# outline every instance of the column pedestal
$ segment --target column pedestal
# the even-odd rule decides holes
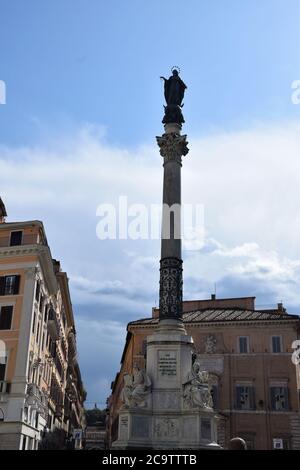
[[[119,416],[119,431],[118,440],[113,443],[113,448],[118,449],[138,448],[145,449],[220,449],[217,443],[217,428],[215,416],[215,412],[210,408],[190,407],[186,402],[184,396],[184,387],[188,379],[188,375],[192,368],[192,354],[194,350],[192,338],[186,333],[182,323],[175,320],[162,320],[159,325],[156,332],[147,338],[147,364],[146,368],[147,374],[151,381],[151,392],[148,397],[144,408],[134,407],[130,409],[121,409]]]

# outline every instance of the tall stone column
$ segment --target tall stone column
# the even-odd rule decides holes
[[[182,321],[182,264],[181,241],[181,175],[182,157],[188,153],[186,135],[180,135],[181,124],[177,123],[165,123],[165,132],[161,137],[157,137],[157,142],[160,149],[160,153],[164,160],[163,199],[161,251],[160,270],[159,316],[160,322],[166,320],[171,320]]]
[[[124,382],[121,397],[124,404],[119,414],[119,431],[118,440],[113,443],[114,448],[190,449],[217,448],[216,439],[216,425],[207,378],[200,374],[200,365],[195,359],[193,339],[187,333],[182,322],[182,264],[181,241],[181,175],[182,157],[188,154],[186,135],[181,135],[181,128],[184,121],[181,111],[183,95],[186,87],[175,68],[170,79],[165,79],[165,96],[167,104],[163,121],[165,133],[156,140],[164,163],[162,230],[160,270],[159,325],[147,338],[146,369],[141,371],[137,365],[131,373],[124,374]]]

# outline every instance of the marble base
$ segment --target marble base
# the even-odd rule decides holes
[[[214,410],[208,408],[190,407],[184,402],[183,393],[183,385],[187,379],[187,375],[192,367],[192,354],[194,350],[193,341],[191,337],[187,335],[182,323],[174,320],[165,320],[160,322],[156,332],[147,338],[147,352],[146,371],[152,384],[146,408],[137,407],[128,409],[122,409],[119,414],[119,429],[118,440],[113,443],[113,448],[118,449],[138,448],[146,449],[219,449],[217,442],[217,421]]]
[[[126,449],[130,448],[135,449],[218,449],[221,447],[217,444],[216,423],[214,413],[208,413],[196,411],[192,412],[153,413],[150,411],[130,410],[120,412],[119,419],[119,435],[118,440],[113,443],[113,449]]]

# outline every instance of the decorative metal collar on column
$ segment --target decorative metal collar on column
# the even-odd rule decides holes
[[[170,318],[180,320],[182,317],[182,288],[183,284],[182,277],[182,260],[174,258],[163,258],[160,262],[160,284],[159,307],[159,312],[160,320]]]

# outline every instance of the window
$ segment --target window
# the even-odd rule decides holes
[[[255,448],[255,433],[240,433],[239,436],[243,439],[245,440],[247,446],[247,450],[254,450]]]
[[[271,396],[271,406],[272,410],[277,411],[281,411],[288,410],[289,406],[288,401],[288,387],[286,386],[274,386],[270,388]]]
[[[275,437],[277,438],[273,438],[273,449],[277,449],[281,450],[283,449],[287,450],[290,449],[290,438],[281,438]]]
[[[44,316],[44,322],[47,323],[48,318],[49,306],[50,305],[46,305]]]
[[[35,423],[34,427],[37,428],[38,428],[39,418],[39,414],[40,413],[36,412],[35,417]]]
[[[14,246],[21,245],[22,243],[22,236],[23,232],[21,231],[13,231],[12,233],[11,231],[10,242],[10,246]]]
[[[40,297],[39,306],[39,311],[42,312],[43,307],[44,303],[44,299],[45,300],[43,295],[41,293]]]
[[[40,284],[37,280],[36,287],[35,298],[37,302],[39,301],[40,289]]]
[[[272,352],[274,353],[278,353],[282,352],[282,340],[281,336],[272,336]]]
[[[6,363],[2,363],[1,361],[0,366],[0,382],[5,380],[6,372]]]
[[[37,332],[36,337],[36,341],[38,344],[39,340],[40,326],[40,322],[38,321]]]
[[[33,321],[32,326],[32,332],[34,335],[35,331],[36,319],[36,311],[34,311]]]
[[[253,386],[249,386],[237,385],[236,388],[236,407],[237,409],[246,410],[251,410],[255,409],[254,387]]]
[[[0,277],[0,295],[17,295],[19,292],[20,279],[20,275],[11,275],[7,276],[4,276]]]
[[[22,448],[22,450],[26,450],[27,438],[27,436],[23,435]]]
[[[4,307],[0,307],[0,330],[7,330],[11,329],[12,319],[13,310],[13,306],[2,306]]]
[[[249,349],[249,338],[245,336],[242,336],[238,338],[238,347],[239,353],[248,353]]]
[[[26,424],[28,421],[28,407],[24,407],[23,416],[23,420]]]
[[[213,407],[214,409],[218,409],[219,405],[219,394],[218,385],[212,385],[211,392],[213,403]]]

